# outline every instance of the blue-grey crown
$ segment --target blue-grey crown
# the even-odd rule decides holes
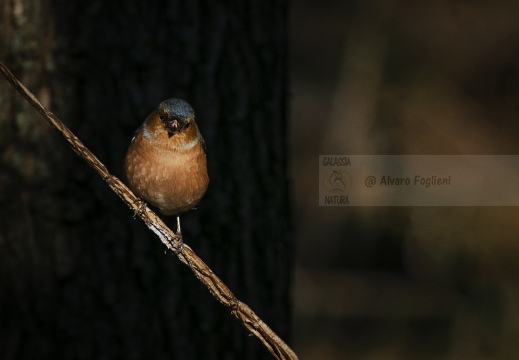
[[[160,104],[158,108],[166,111],[169,115],[179,117],[185,119],[190,118],[194,118],[194,111],[190,104],[185,101],[181,99],[171,98],[164,101]]]

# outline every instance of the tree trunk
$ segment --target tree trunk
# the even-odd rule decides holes
[[[167,1],[153,0],[128,2],[123,6],[107,1],[72,2],[63,0],[0,1],[0,58],[49,109],[57,114],[117,177],[121,175],[122,159],[135,129],[163,99],[181,96],[194,106],[197,122],[207,143],[210,186],[198,209],[181,216],[184,239],[229,287],[286,341],[289,336],[291,320],[292,239],[290,232],[286,152],[286,3],[282,1]],[[272,357],[195,278],[139,220],[131,219],[133,215],[98,176],[76,157],[43,119],[4,81],[0,80],[0,330],[0,359],[118,358],[131,359],[251,359]]]

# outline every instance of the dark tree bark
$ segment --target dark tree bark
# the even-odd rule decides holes
[[[229,287],[286,341],[289,336],[291,319],[290,287],[292,260],[286,154],[286,4],[283,0],[262,1],[158,0],[136,1],[121,4],[99,0],[73,2],[62,0],[11,1],[0,0],[0,56],[25,85],[68,125],[115,175],[120,175],[124,154],[135,129],[160,102],[169,97],[183,97],[195,107],[197,121],[207,143],[210,186],[198,209],[182,216],[184,238]],[[182,264],[165,248],[88,167],[74,155],[66,145],[5,81],[0,82],[0,359],[112,359],[250,359],[271,358],[270,354],[223,308]]]

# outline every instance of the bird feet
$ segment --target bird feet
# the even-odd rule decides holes
[[[139,199],[134,203],[138,204],[138,208],[135,211],[133,216],[134,220],[137,216],[138,215],[142,214],[143,211],[146,206],[146,202],[140,199]]]

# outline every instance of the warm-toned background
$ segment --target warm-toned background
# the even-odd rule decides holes
[[[297,260],[295,294],[295,347],[302,359],[514,359],[519,357],[519,211],[516,207],[358,208],[318,207],[318,154],[519,154],[519,2],[514,0],[440,1],[365,1],[301,0],[291,3],[291,128],[292,188],[297,246]]]

